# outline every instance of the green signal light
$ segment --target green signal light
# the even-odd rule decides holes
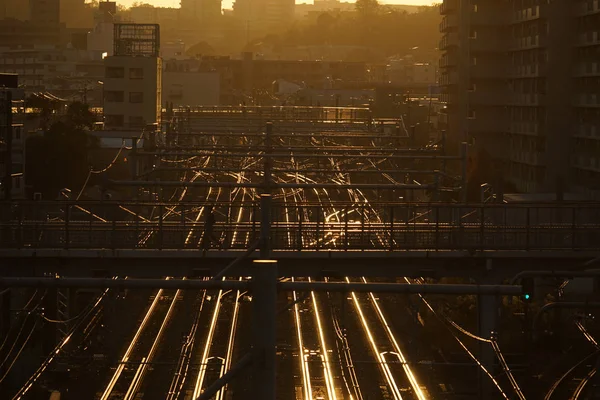
[[[529,294],[525,294],[524,297],[527,301],[528,300],[530,299],[530,295]]]

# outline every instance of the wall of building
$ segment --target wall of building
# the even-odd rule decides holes
[[[29,19],[29,2],[22,0],[2,0],[0,3],[0,19],[10,18],[19,20],[24,21]]]
[[[600,136],[595,132],[600,132],[600,71],[598,59],[600,48],[600,9],[598,0],[557,1],[551,2],[537,0],[526,2],[515,0],[503,2],[483,0],[471,5],[454,0],[445,0],[439,9],[444,16],[440,29],[443,35],[440,45],[443,54],[440,60],[440,80],[447,105],[449,138],[457,143],[464,140],[470,142],[476,151],[482,150],[494,160],[506,179],[516,190],[524,192],[583,191],[596,196],[600,193]]]
[[[58,25],[60,22],[60,0],[29,0],[30,4],[30,20],[36,24],[41,25]]]
[[[174,106],[207,106],[220,104],[220,77],[218,72],[206,72],[190,71],[186,72],[172,71],[163,71],[163,77],[162,84],[164,101],[172,102]]]
[[[107,128],[143,128],[145,125],[160,122],[162,95],[161,81],[162,77],[162,62],[160,58],[154,57],[111,56],[104,60],[106,70],[104,80],[104,108],[105,124]]]

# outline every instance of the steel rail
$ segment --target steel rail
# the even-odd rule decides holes
[[[544,400],[551,400],[554,394],[558,388],[566,378],[578,368],[590,359],[600,354],[600,351],[595,351],[595,352],[585,357],[574,365],[567,371],[557,380],[553,384],[548,391],[544,397]]]

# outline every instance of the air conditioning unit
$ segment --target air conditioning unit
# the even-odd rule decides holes
[[[33,200],[36,201],[41,201],[42,199],[42,193],[38,192],[35,192],[33,196]]]

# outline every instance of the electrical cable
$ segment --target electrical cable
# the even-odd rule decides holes
[[[42,297],[33,309],[28,312],[22,325],[16,337],[12,343],[12,345],[8,351],[4,359],[0,364],[0,371],[9,359],[22,334],[28,319],[31,314],[35,312],[45,298],[47,290]],[[35,322],[34,325],[35,328]]]
[[[107,171],[117,162],[120,155],[122,151],[125,147],[125,143],[123,139],[121,148],[118,151],[116,155],[113,159],[104,169],[95,171],[94,170],[90,168],[86,179],[84,183],[75,200],[79,200],[79,199],[85,190],[92,174],[100,174]]]
[[[32,328],[27,337],[21,346],[19,350],[8,367],[7,367],[5,372],[3,376],[1,377],[0,378],[0,383],[2,383],[6,377],[7,377],[15,363],[20,356],[25,347],[28,343],[37,327],[38,323],[38,320],[36,320]]]
[[[48,356],[32,376],[26,382],[13,398],[13,400],[21,399],[33,385],[69,341],[74,333],[80,328],[83,323],[100,304],[105,297],[109,290],[110,289],[105,289],[95,302],[89,305],[86,315],[82,318],[71,328],[69,332]]]
[[[11,328],[4,338],[4,339],[1,345],[0,346],[0,352],[3,350],[6,344],[11,332],[14,327],[14,325],[12,325]],[[35,290],[35,291],[29,300],[23,308],[23,310],[27,310],[27,309],[31,303],[38,292],[38,290]],[[11,290],[9,289],[11,288],[7,289],[5,290]]]

